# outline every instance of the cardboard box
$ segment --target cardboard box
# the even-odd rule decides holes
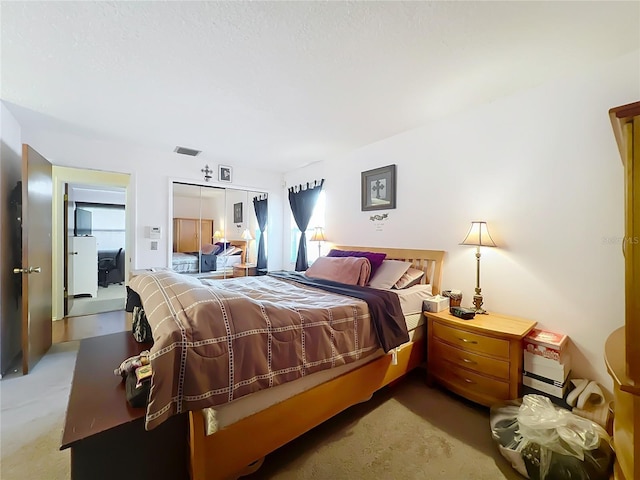
[[[558,398],[564,398],[568,389],[569,381],[565,381],[563,384],[557,383],[548,383],[538,378],[534,378],[531,373],[525,371],[523,375],[523,385],[533,388],[540,391]]]
[[[563,334],[537,329],[533,329],[523,340],[523,347],[524,351],[544,358],[551,359],[560,363],[565,363],[565,357],[568,353],[567,344],[568,346],[568,337]]]
[[[553,359],[545,357],[526,351],[524,353],[524,370],[545,378],[555,381],[565,382],[571,369],[571,358],[569,354],[562,355],[564,362],[562,363]]]
[[[436,295],[429,299],[423,300],[423,311],[435,313],[449,309],[449,298],[444,296]]]

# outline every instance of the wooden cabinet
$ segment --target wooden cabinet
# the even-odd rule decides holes
[[[173,218],[173,252],[197,252],[201,250],[201,245],[213,243],[213,220],[207,219]]]
[[[640,458],[640,341],[640,264],[640,102],[611,109],[609,114],[624,168],[625,234],[622,240],[622,250],[624,254],[625,276],[625,324],[610,335],[605,344],[605,360],[607,369],[613,380],[615,410],[613,440],[616,453],[616,461],[614,467],[614,477],[618,480],[640,479],[640,463],[634,459]]]
[[[428,362],[427,367],[429,384],[436,381],[459,395],[483,405],[490,406],[498,402],[519,397],[523,362],[522,339],[535,326],[536,322],[495,314],[476,315],[473,320],[462,320],[445,311],[437,313],[425,312],[428,325]]]
[[[151,344],[137,343],[130,332],[121,332],[81,340],[69,396],[60,449],[71,448],[70,475],[71,480],[159,479],[188,480],[188,418],[186,414],[177,415],[151,431],[145,431],[145,408],[132,408],[126,401],[125,382],[112,372],[123,360],[150,348]]]

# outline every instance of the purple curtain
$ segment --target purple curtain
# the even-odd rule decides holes
[[[289,188],[288,198],[294,219],[301,233],[295,269],[295,271],[305,271],[308,267],[306,244],[306,230],[324,183],[324,178],[320,181],[314,181],[313,184],[307,183],[306,188],[301,185]]]

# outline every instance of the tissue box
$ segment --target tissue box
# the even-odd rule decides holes
[[[443,296],[437,295],[431,298],[423,300],[423,311],[433,313],[435,313],[449,309],[449,298]]]

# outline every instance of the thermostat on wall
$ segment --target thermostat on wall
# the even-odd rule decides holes
[[[150,239],[160,239],[161,237],[161,227],[157,226],[151,226],[147,228],[150,230],[148,234]]]

